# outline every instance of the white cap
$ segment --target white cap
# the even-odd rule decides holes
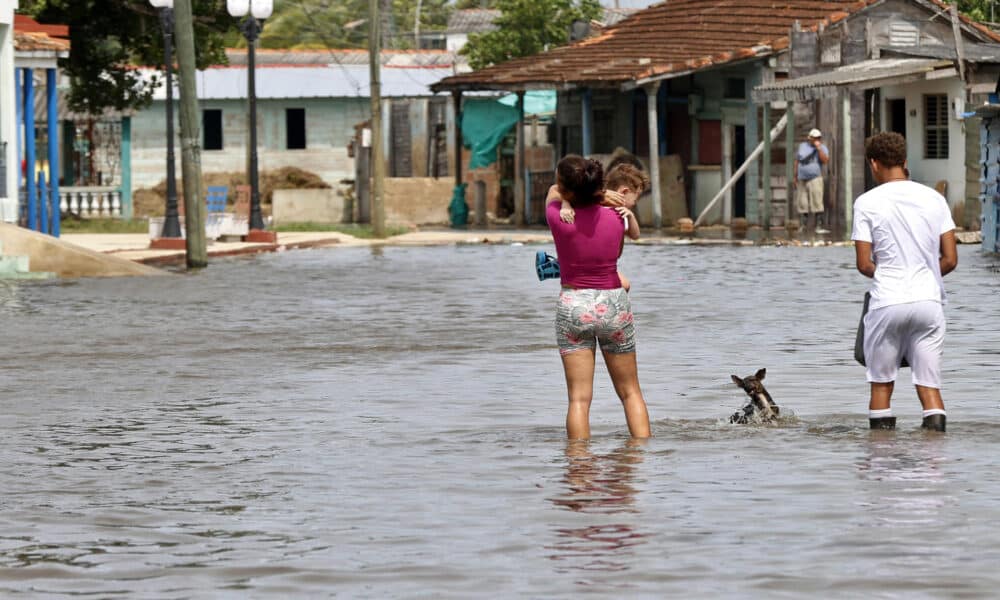
[[[820,130],[815,128],[814,128],[809,131],[808,136],[808,137],[813,138],[821,138],[822,134]]]

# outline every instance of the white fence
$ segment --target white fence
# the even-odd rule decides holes
[[[83,218],[122,218],[121,193],[120,188],[108,186],[87,186],[85,187],[60,187],[59,191],[61,212],[69,212]]]

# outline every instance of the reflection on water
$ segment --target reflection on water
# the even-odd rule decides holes
[[[531,266],[536,247],[477,245],[429,248],[341,248],[286,252],[213,262],[206,271],[163,278],[0,284],[0,597],[55,598],[406,598],[609,597],[662,598],[992,596],[1000,581],[994,566],[1000,561],[1000,409],[994,392],[1000,365],[1000,281],[994,262],[961,246],[959,270],[949,276],[948,341],[944,377],[950,432],[940,437],[919,432],[920,408],[912,388],[897,386],[898,431],[886,436],[867,431],[867,385],[851,351],[865,280],[855,273],[851,248],[629,246],[621,265],[633,281],[640,375],[654,433],[644,445],[622,441],[621,405],[607,377],[595,377],[591,442],[564,441],[565,385],[551,326],[558,283],[538,281]],[[789,417],[770,427],[728,425],[727,418],[746,400],[729,375],[767,368],[767,389]]]
[[[563,479],[564,493],[548,499],[555,505],[577,513],[606,515],[633,514],[640,512],[634,506],[636,498],[635,469],[642,463],[644,441],[631,439],[609,453],[593,453],[590,440],[571,440],[565,445],[566,467]],[[554,528],[558,541],[547,548],[553,551],[549,558],[559,563],[558,570],[610,571],[625,571],[629,569],[629,559],[634,555],[633,548],[645,542],[646,534],[637,531],[630,522],[617,521],[569,528],[564,527]]]
[[[867,453],[858,464],[859,475],[866,483],[867,501],[860,503],[863,508],[873,513],[876,519],[874,525],[887,527],[910,526],[926,527],[943,523],[942,512],[955,501],[947,487],[949,481],[944,470],[946,463],[946,437],[936,432],[871,431],[866,447]]]

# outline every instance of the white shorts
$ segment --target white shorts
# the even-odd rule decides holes
[[[884,383],[896,381],[900,360],[905,356],[910,364],[913,384],[940,390],[941,357],[946,326],[942,305],[934,301],[921,301],[887,306],[872,310],[865,317],[864,353],[867,366],[867,378],[869,382]]]

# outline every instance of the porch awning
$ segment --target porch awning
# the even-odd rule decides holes
[[[752,93],[753,102],[760,103],[774,101],[806,101],[834,97],[839,88],[870,89],[888,85],[957,76],[953,61],[949,60],[921,58],[889,58],[867,60],[830,71],[791,79],[782,80],[755,87]]]

